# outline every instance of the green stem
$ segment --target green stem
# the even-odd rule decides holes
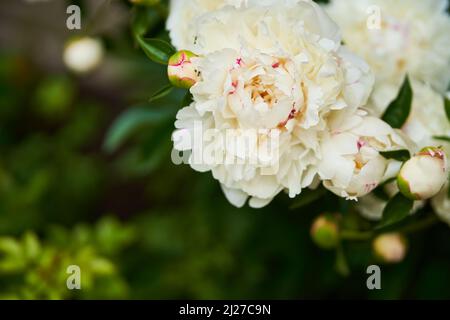
[[[379,232],[373,231],[344,230],[342,230],[340,234],[342,240],[349,241],[366,241],[370,240],[380,233]],[[424,230],[430,227],[435,224],[439,221],[435,215],[431,215],[431,216],[418,222],[404,227],[397,230],[396,232],[405,234],[409,234]]]
[[[409,225],[402,228],[398,231],[406,234],[410,234],[419,231],[421,231],[430,227],[439,222],[439,220],[434,214],[414,224]]]
[[[375,233],[372,231],[368,231],[348,230],[342,230],[340,234],[340,236],[342,240],[351,241],[364,241],[369,240],[375,236]]]

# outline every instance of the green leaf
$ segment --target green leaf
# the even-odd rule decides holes
[[[406,76],[403,84],[400,90],[396,99],[390,104],[382,117],[382,119],[394,128],[401,128],[408,118],[411,110],[412,101],[413,93],[408,76]]]
[[[185,107],[190,105],[193,101],[193,97],[190,91],[188,90],[181,103],[181,107]]]
[[[170,118],[169,121],[164,121],[154,129],[142,143],[142,145],[139,151],[140,158],[142,161],[141,172],[149,174],[158,168],[162,161],[166,161],[170,156],[171,151],[173,147],[171,136],[173,129],[173,122]]]
[[[138,6],[133,8],[133,14],[131,26],[133,33],[136,37],[143,36],[145,35],[151,26],[158,22],[158,16],[156,12],[145,7]]]
[[[164,97],[171,93],[174,88],[171,84],[169,84],[165,86],[152,95],[152,96],[149,100],[149,102],[152,102],[159,99]]]
[[[324,188],[320,188],[315,190],[307,189],[302,190],[302,193],[298,196],[294,202],[290,207],[291,210],[300,208],[310,204],[316,201],[326,194],[327,190]]]
[[[448,98],[444,97],[444,104],[445,110],[447,117],[447,118],[450,122],[450,100]]]
[[[382,219],[376,229],[378,229],[390,226],[400,222],[407,217],[408,217],[413,207],[414,201],[404,197],[401,193],[397,193],[387,204],[384,210]]]
[[[380,152],[380,153],[384,158],[388,159],[392,159],[403,162],[409,160],[411,157],[411,155],[409,151],[405,149],[403,150],[398,150],[392,151]]]
[[[170,44],[160,39],[156,39],[144,38],[141,36],[136,36],[137,40],[139,44],[147,56],[153,61],[160,64],[167,65],[169,59],[172,55],[176,53],[175,48]]]
[[[158,123],[173,116],[175,111],[171,109],[150,109],[142,107],[135,107],[123,113],[113,124],[107,133],[104,145],[104,149],[108,152],[113,152],[133,133],[139,128],[143,126]]]
[[[433,139],[440,140],[448,142],[450,142],[450,137],[448,136],[434,136]]]

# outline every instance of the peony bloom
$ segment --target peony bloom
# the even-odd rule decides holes
[[[246,5],[240,6],[240,10],[232,6],[226,6],[221,9],[201,15],[191,23],[191,27],[185,31],[189,40],[183,49],[187,49],[198,54],[206,54],[225,48],[242,49],[243,43],[252,48],[256,48],[268,54],[274,55],[287,54],[299,54],[304,47],[313,49],[314,45],[309,44],[313,43],[316,47],[320,41],[320,46],[330,51],[334,51],[340,47],[341,38],[338,26],[330,19],[323,9],[311,0],[269,0],[263,1],[249,0]]]
[[[423,149],[415,156],[403,164],[397,179],[399,190],[407,197],[414,200],[425,200],[437,195],[448,179],[448,171],[447,158],[445,153],[442,149],[433,147],[428,147]]]
[[[170,5],[170,13],[167,22],[167,28],[169,31],[172,43],[178,50],[189,48],[190,40],[188,30],[192,28],[192,24],[197,18],[203,14],[220,8],[232,4],[237,1],[229,0],[171,0]]]
[[[445,113],[443,97],[432,89],[429,85],[424,84],[418,81],[411,81],[414,94],[410,116],[402,128],[403,132],[412,142],[408,148],[411,151],[415,152],[426,146],[442,146],[448,155],[450,152],[450,143],[443,140],[438,140],[433,137],[440,136],[450,136],[450,124]],[[362,197],[356,206],[361,215],[371,220],[381,220],[383,210],[387,202],[379,198],[372,194]],[[377,115],[381,115],[390,101],[394,99],[398,91],[398,87],[388,84],[380,87],[372,97],[372,102],[368,107]],[[438,195],[439,200],[432,199],[436,212],[441,212],[446,205],[444,200],[446,198]],[[388,194],[392,196],[399,191],[395,183],[392,183],[387,186]],[[416,212],[425,205],[425,201],[415,201],[411,214]],[[396,176],[399,170],[391,170],[392,174],[383,178],[384,181]],[[439,211],[435,208],[441,208]]]
[[[196,42],[195,36],[192,31],[198,19],[203,15],[223,8],[227,6],[231,6],[235,8],[245,7],[255,5],[266,6],[270,5],[283,4],[287,2],[292,4],[301,1],[310,1],[308,0],[227,0],[170,0],[170,11],[166,26],[169,32],[172,43],[178,50],[187,49],[192,49],[192,45]]]
[[[311,184],[317,176],[319,163],[325,155],[320,143],[330,133],[329,120],[338,118],[341,111],[350,116],[367,101],[374,80],[367,65],[341,47],[337,27],[315,3],[308,1],[295,1],[285,0],[283,5],[250,5],[238,9],[230,6],[204,15],[196,21],[194,37],[198,42],[187,48],[200,56],[191,60],[201,79],[190,89],[193,96],[193,103],[179,111],[175,125],[178,130],[174,134],[173,138],[176,150],[189,150],[191,154],[189,162],[194,169],[201,171],[211,171],[222,187],[229,201],[238,207],[243,206],[248,198],[252,207],[261,207],[269,203],[280,191],[285,190],[294,197]],[[250,139],[244,143],[228,143],[227,135],[231,132],[234,138]]]
[[[405,142],[390,126],[378,118],[367,116],[366,112],[361,111],[350,115],[342,112],[333,117],[329,123],[329,131],[323,138],[322,147],[322,159],[318,167],[320,177],[325,187],[339,196],[354,200],[368,194],[376,188],[385,176],[389,161],[380,155],[380,151],[388,151],[406,148]]]
[[[412,77],[429,84],[440,92],[444,92],[447,88],[450,78],[450,36],[450,19],[446,12],[448,0],[423,0],[419,1],[403,0],[331,0],[330,4],[326,6],[328,13],[341,27],[344,41],[349,48],[364,58],[372,68],[377,78],[376,87],[380,84],[390,83],[399,87],[406,73]]]

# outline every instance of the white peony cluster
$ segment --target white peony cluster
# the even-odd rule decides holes
[[[450,18],[447,12],[448,0],[428,0],[418,1],[400,0],[396,1],[382,0],[332,0],[324,7],[330,15],[341,27],[345,44],[368,62],[375,74],[376,82],[367,108],[376,116],[381,116],[389,104],[396,96],[406,74],[410,76],[413,92],[413,100],[411,114],[402,128],[403,133],[415,144],[414,153],[425,147],[441,147],[450,156],[450,143],[435,137],[450,137],[450,123],[446,114],[442,94],[448,88],[450,76]],[[362,214],[372,219],[380,219],[386,202],[373,195],[369,195],[361,199],[357,206]],[[448,211],[449,202],[447,187],[430,201],[437,212],[445,221],[450,222]],[[436,185],[441,185],[440,180],[445,179],[445,169],[436,179]],[[389,187],[390,194],[398,193],[398,188],[393,183]],[[424,205],[423,201],[416,201],[413,212]]]
[[[376,187],[384,176],[389,162],[380,155],[380,151],[403,149],[407,146],[398,133],[381,120],[370,116],[361,109],[366,103],[373,87],[374,78],[368,65],[341,45],[339,29],[320,6],[309,0],[219,1],[174,1],[168,27],[173,41],[178,49],[189,50],[199,56],[190,59],[199,80],[190,88],[194,102],[178,112],[173,139],[176,150],[191,152],[189,163],[196,170],[204,172],[211,171],[215,179],[219,180],[226,196],[232,204],[241,208],[250,197],[249,205],[256,208],[265,206],[281,191],[286,190],[290,197],[295,197],[305,188],[315,186],[322,180],[325,187],[342,197],[353,199],[366,195]],[[249,138],[244,144],[230,143],[227,138],[230,131],[235,138]],[[263,161],[257,155],[266,154],[268,149],[270,156]]]
[[[448,0],[423,0],[419,1],[403,0],[331,0],[325,9],[338,24],[342,30],[344,42],[352,50],[363,57],[372,68],[376,76],[376,90],[378,85],[387,83],[399,86],[407,72],[413,78],[425,82],[441,93],[446,90],[450,80],[450,36],[450,19],[446,11],[448,4]]]

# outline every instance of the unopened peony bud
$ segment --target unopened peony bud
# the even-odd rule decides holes
[[[314,222],[311,229],[311,235],[313,240],[320,248],[327,249],[331,249],[336,247],[339,241],[339,229],[337,220],[336,216],[329,214],[325,214],[318,217]]]
[[[413,200],[426,200],[436,195],[443,187],[447,179],[447,165],[445,152],[440,148],[432,147],[428,147],[423,149],[415,156],[410,159],[403,165],[397,178],[398,186],[403,195]]]
[[[103,47],[101,42],[97,39],[86,37],[70,41],[66,46],[63,55],[63,59],[66,66],[73,71],[79,73],[85,73],[91,71],[99,65],[103,57],[104,53]]]
[[[405,237],[400,234],[396,233],[386,233],[388,234],[383,234],[375,238],[373,242],[373,249],[375,254],[382,262],[389,263],[398,263],[402,261],[405,257],[407,252],[407,241]]]
[[[199,72],[195,68],[190,59],[197,56],[190,51],[182,50],[173,55],[169,60],[168,65],[168,74],[169,80],[174,86],[182,88],[187,89],[191,88],[198,80],[199,76]]]

